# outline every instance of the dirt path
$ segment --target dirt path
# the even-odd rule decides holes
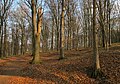
[[[27,78],[18,76],[17,72],[18,72],[25,67],[29,65],[28,62],[30,60],[27,60],[31,58],[30,57],[26,55],[27,56],[15,57],[11,57],[3,59],[0,59],[0,84],[9,84],[11,81],[12,84],[16,84],[14,82],[15,80],[18,81],[19,80],[20,82],[20,78],[22,80],[29,79]],[[11,80],[15,79],[14,81]]]
[[[26,56],[23,56],[19,57],[12,57],[6,58],[2,60],[4,62],[0,63],[0,74],[3,75],[17,75],[16,72],[20,70],[24,67],[28,65],[28,59],[31,57]]]

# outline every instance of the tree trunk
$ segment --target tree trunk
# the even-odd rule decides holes
[[[37,64],[41,63],[40,56],[40,52],[39,54],[40,50],[40,37],[41,33],[42,19],[42,8],[39,8],[38,11],[38,17],[37,15],[38,21],[36,18],[36,5],[34,0],[30,1],[32,2],[32,22],[34,30],[34,43],[35,43],[33,48],[34,48],[33,56],[32,63],[33,64]],[[36,23],[37,23],[37,24],[36,25]]]
[[[109,36],[109,41],[108,42],[110,48],[111,45],[111,32],[110,19],[111,10],[110,7],[110,0],[108,0],[108,21],[109,19],[108,23],[109,29],[108,28]]]
[[[1,40],[0,45],[1,43],[0,50],[0,57],[3,57],[3,30],[2,28],[1,35]]]
[[[3,19],[1,17],[1,21],[0,30],[0,39],[1,37],[0,42],[0,57],[3,57],[2,51],[3,53],[2,49],[3,47],[2,43],[3,45],[2,39],[3,41]]]
[[[53,46],[54,40],[54,19],[53,17],[52,29],[52,33],[51,44],[51,50],[53,50]]]
[[[7,25],[5,20],[4,25],[4,43],[3,56],[6,57],[7,55],[7,36],[6,31],[7,33],[6,27]]]
[[[21,54],[23,55],[25,52],[25,34],[24,36],[25,33],[24,24],[21,28],[22,32],[21,43]]]
[[[101,0],[99,0],[99,14],[100,20],[100,24],[102,35],[102,47],[105,47],[105,28],[104,24],[105,18],[104,19],[105,14],[105,12],[103,16],[103,12],[102,9],[103,11],[102,6]],[[105,4],[104,7],[105,9]]]
[[[98,48],[98,41],[97,32],[97,28],[95,27],[96,25],[96,0],[93,0],[93,59],[94,63],[93,66],[94,70],[94,74],[93,74],[96,78],[98,76],[100,69],[99,57]]]
[[[61,23],[60,28],[61,26],[60,31],[60,58],[58,59],[63,59],[64,57],[64,9],[65,11],[64,4],[64,0],[62,0],[62,8],[61,19]]]
[[[14,41],[15,42],[14,47],[14,54],[17,55],[19,54],[19,33],[18,35],[19,32],[17,28],[17,24],[16,27],[16,33]]]
[[[69,5],[70,5],[68,0],[68,11],[67,15],[68,19],[68,29],[67,42],[67,50],[69,50],[70,44],[70,9]]]
[[[33,56],[32,63],[36,63],[37,62],[35,58],[36,57],[35,54],[35,43],[36,45],[35,41],[36,39],[35,34],[37,31],[36,16],[36,7],[35,0],[31,0],[32,7],[31,5],[32,9],[32,22],[33,28],[32,26],[33,31],[33,35],[32,40],[33,40],[33,44],[32,47],[33,45],[32,50],[33,48],[32,53]],[[38,55],[39,55],[39,54],[38,53]]]

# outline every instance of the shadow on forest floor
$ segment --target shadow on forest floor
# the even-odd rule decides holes
[[[31,56],[29,55],[22,56],[16,57],[12,57],[0,60],[0,75],[12,76],[27,77],[37,80],[37,82],[49,83],[66,84],[71,84],[75,83],[82,84],[116,84],[120,82],[119,66],[120,66],[119,62],[120,56],[120,46],[116,45],[117,46],[112,46],[108,52],[104,51],[100,52],[100,56],[101,70],[106,74],[103,74],[107,77],[102,76],[104,77],[100,79],[94,79],[90,78],[90,73],[91,75],[92,70],[90,67],[92,64],[92,50],[90,49],[81,49],[77,51],[76,50],[68,51],[65,52],[65,57],[66,55],[67,59],[61,60],[57,60],[59,56],[60,55],[56,52],[45,53],[41,53],[41,55],[42,63],[37,65],[30,65],[29,62],[31,60]]]

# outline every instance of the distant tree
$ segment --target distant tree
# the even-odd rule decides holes
[[[107,18],[108,30],[108,42],[109,48],[111,45],[111,32],[110,19],[111,9],[111,5],[110,0],[107,0]]]
[[[0,56],[3,57],[3,54],[5,56],[7,55],[7,34],[6,34],[7,33],[7,18],[8,18],[8,15],[9,13],[8,13],[10,9],[10,8],[13,3],[14,0],[2,0],[0,1]],[[4,42],[3,42],[3,38],[4,38]],[[3,35],[6,35],[3,37]],[[4,44],[3,44],[4,43]]]
[[[55,31],[55,47],[57,50],[58,52],[59,48],[60,42],[59,44],[60,40],[60,6],[61,8],[60,4],[61,0],[45,0],[45,2],[50,10],[50,13],[53,19],[51,20],[54,20],[54,24],[56,28]]]
[[[55,23],[54,18],[52,18],[52,32],[50,33],[52,33],[51,37],[52,35],[51,40],[51,50],[55,49],[54,48],[54,24],[55,26],[54,21]]]
[[[49,36],[49,30],[48,23],[47,19],[44,18],[43,22],[43,26],[41,31],[42,37],[41,35],[42,39],[42,50],[43,52],[47,52],[49,50],[48,46],[49,46],[48,42]]]

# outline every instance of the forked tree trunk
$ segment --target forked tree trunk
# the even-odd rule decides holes
[[[42,19],[42,8],[39,8],[38,10],[38,14],[37,18],[39,19],[36,19],[36,5],[34,0],[32,0],[32,20],[34,32],[34,44],[35,42],[33,49],[34,47],[33,51],[34,49],[33,55],[32,64],[36,64],[41,63],[40,56],[40,52],[39,54],[40,50],[40,37],[41,33]],[[36,25],[36,23],[37,23],[37,24]]]

